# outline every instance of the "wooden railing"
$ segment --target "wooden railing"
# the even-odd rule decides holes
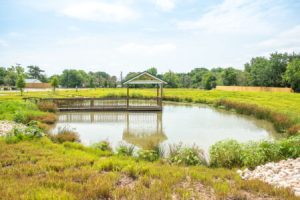
[[[39,99],[35,98],[28,98],[25,100],[30,100],[36,102],[45,102],[49,101],[55,103],[60,111],[81,111],[79,110],[86,111],[106,111],[110,110],[115,111],[124,111],[128,110],[137,111],[158,111],[162,110],[162,99],[158,97],[154,98],[138,98],[116,97],[107,97],[103,98],[43,98]]]

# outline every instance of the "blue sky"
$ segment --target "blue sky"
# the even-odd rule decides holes
[[[7,67],[19,63],[24,66],[31,65],[37,65],[46,70],[48,74],[60,73],[63,69],[72,68],[96,71],[105,71],[117,76],[122,70],[124,74],[130,71],[141,71],[153,66],[158,68],[159,72],[171,71],[186,72],[196,67],[225,67],[232,66],[243,70],[243,65],[255,56],[266,56],[270,53],[277,51],[300,52],[300,0],[294,0],[136,0],[30,0],[0,0],[0,65]]]

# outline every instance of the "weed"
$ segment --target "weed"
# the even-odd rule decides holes
[[[49,136],[51,140],[57,143],[72,142],[80,142],[79,135],[75,132],[74,131],[67,128],[68,127],[63,127],[65,128],[60,129],[57,134],[48,134],[48,136]]]

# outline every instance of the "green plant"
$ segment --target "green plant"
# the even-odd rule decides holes
[[[25,140],[29,140],[35,138],[40,138],[44,136],[44,134],[42,130],[37,126],[37,122],[33,121],[28,124],[28,125],[25,129],[16,127],[9,133],[5,136],[5,141],[10,144],[19,142]]]
[[[107,141],[101,141],[97,143],[92,145],[93,148],[100,149],[102,151],[112,151],[112,148],[109,142]]]
[[[242,149],[240,144],[235,140],[223,140],[225,141],[220,141],[213,145],[211,147],[209,152],[210,156],[210,165],[214,167],[224,167],[229,168],[236,167],[240,167],[242,163],[241,158],[241,151]]]
[[[138,151],[138,158],[144,160],[152,162],[158,160],[160,157],[159,153],[157,151],[153,150],[142,150],[144,149]]]
[[[283,139],[277,142],[279,146],[282,157],[283,155],[286,158],[296,158],[300,156],[300,135],[296,135],[298,136],[293,136],[287,139]]]
[[[169,161],[172,163],[179,165],[187,165],[185,166],[194,165],[206,165],[207,163],[204,154],[203,150],[199,149],[197,146],[189,147],[182,147],[182,144],[178,144],[180,145],[170,145],[169,148]]]
[[[134,152],[135,146],[133,145],[129,145],[122,143],[116,148],[117,155],[128,156],[132,156]]]

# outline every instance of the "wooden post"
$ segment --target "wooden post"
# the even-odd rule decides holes
[[[159,85],[157,83],[157,105],[159,106],[160,105],[159,94]]]
[[[160,90],[161,88],[160,97],[160,104],[162,110],[162,106],[163,94],[163,84],[160,84]]]
[[[127,85],[127,111],[129,108],[129,85]]]
[[[91,99],[90,102],[90,107],[94,107],[94,99]]]

